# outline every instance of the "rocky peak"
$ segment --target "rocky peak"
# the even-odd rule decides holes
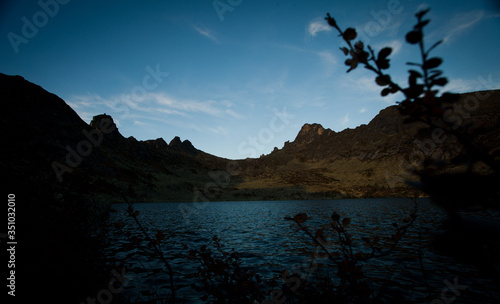
[[[171,141],[170,140],[169,147],[174,148],[178,147],[182,145],[182,142],[179,136],[175,136]]]
[[[93,117],[92,121],[90,122],[90,126],[99,130],[103,131],[104,133],[108,133],[108,130],[117,130],[116,124],[114,123],[113,118],[105,113],[103,114],[97,115]]]
[[[326,129],[320,124],[315,123],[311,124],[306,123],[302,127],[294,141],[295,144],[299,144],[300,145],[309,143],[318,138],[324,135],[328,135],[335,132],[329,129]]]
[[[189,140],[187,140],[181,141],[180,137],[176,136],[175,136],[169,144],[169,147],[173,150],[189,154],[197,155],[199,151],[195,148]]]
[[[153,146],[158,149],[164,150],[169,148],[169,146],[165,141],[163,138],[158,138],[154,140],[148,140],[144,142],[147,144]]]
[[[105,113],[103,114],[97,115],[93,117],[92,121],[90,123],[90,127],[97,129],[101,131],[105,134],[106,138],[114,140],[119,140],[123,141],[125,139],[118,131],[118,129],[111,116]]]

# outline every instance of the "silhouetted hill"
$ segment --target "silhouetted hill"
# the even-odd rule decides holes
[[[327,129],[316,123],[305,124],[292,142],[286,142],[284,147],[260,158],[233,161],[217,157],[196,149],[190,141],[175,137],[168,143],[163,139],[141,141],[121,135],[111,116],[104,114],[96,115],[88,126],[63,100],[18,76],[0,75],[2,140],[10,144],[2,148],[2,171],[10,173],[12,185],[31,187],[39,184],[52,199],[64,201],[64,196],[71,195],[99,202],[121,201],[123,195],[135,201],[249,200],[258,199],[293,199],[412,195],[415,191],[404,182],[413,178],[409,164],[415,156],[423,151],[447,160],[458,154],[456,142],[452,139],[434,146],[423,146],[433,135],[420,130],[425,126],[418,123],[405,123],[396,106],[385,108],[368,124],[338,132]],[[489,96],[480,102],[479,107],[471,111],[458,111],[450,119],[462,119],[472,126],[476,135],[493,148],[499,144],[499,91],[488,91]],[[475,93],[462,94],[463,101]]]

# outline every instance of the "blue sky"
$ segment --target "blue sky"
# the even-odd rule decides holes
[[[235,159],[260,156],[283,146],[284,141],[293,140],[304,123],[317,123],[337,131],[367,123],[382,109],[396,102],[402,96],[380,97],[380,88],[373,81],[373,75],[361,68],[346,74],[345,57],[338,49],[343,43],[323,19],[329,11],[342,27],[357,27],[365,41],[377,49],[388,45],[393,47],[391,72],[399,83],[406,84],[406,62],[415,60],[416,48],[404,43],[405,33],[411,29],[415,21],[414,14],[420,8],[431,7],[430,24],[426,29],[428,44],[441,39],[446,41],[433,53],[444,58],[443,69],[450,82],[445,89],[458,92],[500,88],[500,6],[493,0],[424,2],[405,0],[316,1],[304,0],[272,1],[268,0],[144,1],[42,0],[38,1],[3,1],[0,5],[0,72],[11,75],[20,75],[62,98],[88,123],[94,115],[105,113],[113,116],[122,134],[144,140],[162,137],[168,142],[175,136],[190,140],[197,148],[218,156]]]

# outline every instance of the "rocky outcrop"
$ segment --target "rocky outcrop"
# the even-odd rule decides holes
[[[2,161],[0,169],[8,175],[11,183],[30,187],[37,185],[55,193],[66,193],[112,201],[125,195],[137,201],[191,201],[199,190],[215,184],[220,188],[216,193],[205,194],[212,200],[360,197],[369,196],[410,196],[414,191],[407,185],[409,154],[431,146],[439,157],[449,158],[455,154],[454,141],[449,139],[444,146],[421,145],[432,137],[428,130],[422,133],[423,124],[405,122],[395,105],[384,109],[366,125],[336,133],[316,123],[304,124],[294,140],[260,158],[231,161],[208,154],[195,148],[191,142],[175,137],[168,143],[162,138],[140,142],[132,137],[125,138],[120,133],[112,117],[106,114],[96,115],[88,126],[62,99],[19,77],[0,74],[1,105],[0,120],[3,142],[7,143],[1,151]],[[490,91],[473,112],[456,111],[450,119],[462,119],[464,124],[470,124],[475,137],[488,145],[490,149],[498,148],[500,140],[500,91]],[[470,94],[462,94],[462,100],[470,100]]]
[[[312,142],[319,140],[323,136],[327,137],[336,133],[329,129],[324,129],[322,125],[315,123],[311,124],[305,123],[301,129],[293,142],[294,145],[299,146],[303,146],[307,145]]]
[[[197,155],[199,151],[192,144],[189,140],[187,140],[181,141],[180,137],[176,136],[169,144],[169,148],[175,151],[192,155]]]

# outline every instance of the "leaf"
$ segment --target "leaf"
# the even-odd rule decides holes
[[[430,53],[430,51],[436,47],[444,41],[442,40],[440,40],[433,45],[427,50],[426,55]]]
[[[386,86],[390,84],[391,83],[391,79],[389,75],[383,75],[381,76],[377,76],[375,80],[378,85],[382,86]]]
[[[362,237],[361,239],[368,244],[372,243],[371,242],[369,238],[367,237]]]
[[[442,59],[437,57],[432,57],[434,58],[429,59],[424,62],[423,68],[426,69],[432,69],[437,67],[442,64]]]
[[[165,235],[162,231],[157,231],[157,232],[155,236],[157,240],[161,240],[164,239]]]
[[[408,98],[415,98],[419,96],[423,93],[424,89],[424,85],[413,85],[408,88],[403,90],[405,94]]]
[[[429,75],[429,79],[433,79],[442,75],[443,73],[443,71],[439,70],[434,70],[430,72]]]
[[[416,13],[415,16],[420,19],[421,18],[430,11],[430,8],[429,8],[422,10]]]
[[[327,13],[327,17],[325,18],[330,26],[334,27],[338,27],[337,26],[335,19],[331,17],[329,13]]]
[[[405,64],[409,65],[414,66],[423,66],[421,64],[412,62],[408,62]]]
[[[355,48],[358,50],[363,50],[364,48],[364,43],[361,41],[359,41],[355,43]]]
[[[391,88],[384,88],[381,92],[381,96],[386,96],[391,93]]]
[[[376,62],[377,66],[381,69],[388,69],[390,67],[389,60],[390,59],[378,59]]]
[[[359,62],[366,63],[368,59],[369,55],[369,53],[365,51],[361,50],[356,56],[357,56]]]
[[[347,65],[351,67],[346,71],[349,72],[353,70],[358,66],[358,61],[357,59],[353,57],[354,58],[348,59],[345,61],[346,66]]]
[[[340,219],[340,215],[336,212],[334,212],[331,217],[333,221],[339,221]]]
[[[349,49],[346,47],[341,47],[340,50],[343,51],[344,55],[346,55],[346,57],[349,53]]]
[[[444,86],[448,83],[448,82],[447,78],[443,77],[435,79],[432,82],[433,85]]]
[[[304,223],[307,219],[308,218],[306,213],[300,213],[296,215],[293,219],[295,222],[301,224],[299,223]]]
[[[392,50],[392,48],[388,47],[384,47],[386,48],[381,49],[378,54],[378,60],[385,59],[391,54]]]
[[[344,32],[343,34],[343,38],[348,41],[356,39],[357,35],[357,33],[355,29],[353,28],[347,28]]]
[[[420,42],[422,39],[422,32],[420,31],[410,31],[406,36],[406,41],[411,44],[415,44]]]
[[[349,225],[351,223],[351,219],[349,218],[344,218],[342,221],[342,226],[344,226],[344,227]]]
[[[326,242],[326,239],[324,235],[324,231],[323,229],[319,229],[316,231],[315,238],[320,240],[324,242]]]
[[[415,70],[411,69],[408,72],[411,74],[409,75],[413,75],[418,78],[420,78],[424,76],[419,72]]]

